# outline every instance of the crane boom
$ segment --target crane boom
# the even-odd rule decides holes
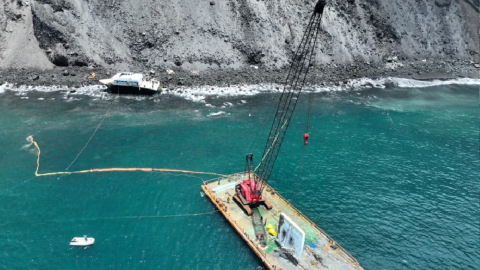
[[[298,97],[302,90],[304,84],[314,56],[318,35],[320,28],[322,16],[326,2],[325,0],[319,0],[316,5],[300,43],[295,53],[284,84],[284,88],[279,100],[276,112],[262,157],[256,169],[256,174],[251,174],[250,168],[248,174],[248,178],[236,187],[237,196],[236,200],[241,201],[243,205],[255,205],[263,201],[262,194],[264,188],[271,174],[292,116],[295,109]],[[252,164],[253,160],[252,154],[247,154],[247,163]],[[254,176],[252,180],[250,174]],[[251,168],[251,165],[245,167]],[[270,208],[267,203],[267,208]]]
[[[298,97],[301,92],[315,53],[315,50],[323,12],[325,5],[325,0],[320,0],[317,4],[302,38],[301,42],[296,52],[289,70],[279,102],[277,106],[277,110],[272,124],[262,158],[257,169],[257,174],[259,178],[258,184],[260,185],[260,189],[263,190],[265,184],[269,179],[271,174],[289,124],[297,103]]]

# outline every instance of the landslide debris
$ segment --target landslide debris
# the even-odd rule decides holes
[[[278,69],[288,66],[314,5],[314,1],[280,0],[237,0],[221,1],[187,0],[168,1],[164,0],[34,0],[30,2],[19,0],[4,2],[0,10],[0,25],[4,31],[0,32],[0,54],[3,60],[0,67],[6,68],[24,65],[29,68],[28,59],[37,67],[50,68],[54,66],[100,67],[108,69],[173,69],[194,70],[247,68],[253,66],[269,69]],[[381,66],[387,65],[386,58],[397,57],[397,63],[427,59],[445,61],[459,60],[478,62],[479,39],[478,34],[479,0],[437,0],[431,1],[409,0],[330,0],[325,13],[316,64],[330,67],[361,62]],[[21,42],[28,44],[31,52],[24,56],[23,64],[15,63],[11,56],[13,51],[21,51]],[[16,31],[23,27],[28,30]]]

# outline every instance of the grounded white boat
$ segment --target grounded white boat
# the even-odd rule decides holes
[[[100,83],[108,87],[112,93],[125,94],[131,94],[152,95],[161,91],[161,87],[159,81],[155,79],[144,80],[144,75],[140,73],[122,72],[123,73],[118,73],[109,79],[105,79],[99,80]]]
[[[93,245],[95,241],[95,239],[90,237],[85,236],[83,237],[74,237],[71,241],[69,245],[72,246],[86,246]]]

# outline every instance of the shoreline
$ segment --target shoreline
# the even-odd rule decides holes
[[[434,62],[423,60],[411,62],[390,62],[377,64],[361,63],[353,65],[340,65],[332,64],[312,67],[306,79],[306,85],[333,85],[340,85],[354,79],[367,78],[376,79],[390,77],[394,77],[424,81],[441,80],[450,80],[460,78],[468,78],[479,79],[479,68],[468,61],[440,61]],[[178,69],[173,70],[174,74],[167,74],[166,70],[153,70],[153,77],[159,79],[162,87],[171,90],[181,89],[187,87],[212,86],[228,87],[231,85],[282,84],[288,69],[269,69],[259,66],[249,66],[251,67],[233,70],[229,69],[214,69],[199,71]],[[7,83],[17,86],[21,85],[34,86],[66,86],[75,88],[99,84],[98,80],[111,77],[118,71],[89,67],[73,67],[61,68],[57,67],[50,70],[26,69],[14,69],[0,70],[0,85]],[[95,79],[87,79],[93,72],[97,73]],[[143,71],[145,75],[152,71]],[[143,72],[134,69],[133,72]]]

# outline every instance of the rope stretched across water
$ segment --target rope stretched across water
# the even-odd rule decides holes
[[[175,169],[165,168],[100,168],[83,170],[75,171],[65,171],[45,173],[38,173],[39,170],[41,150],[36,141],[34,139],[32,134],[27,138],[33,143],[37,150],[37,164],[35,172],[35,176],[39,177],[42,176],[63,175],[74,174],[86,173],[99,172],[112,172],[116,171],[125,172],[129,171],[156,172],[172,172],[190,174],[198,174],[220,176],[226,176],[226,175],[208,172],[202,172],[186,170]]]
[[[212,210],[214,211],[195,213],[181,214],[159,215],[125,216],[94,217],[88,218],[83,218],[61,219],[49,220],[41,219],[43,220],[34,221],[30,220],[29,223],[42,224],[46,223],[50,224],[53,222],[68,222],[91,221],[109,220],[124,219],[141,219],[168,218],[185,217],[200,216],[213,214],[220,211],[218,210]]]
[[[180,217],[199,216],[212,214],[217,212],[220,210],[215,210],[213,211],[200,213],[182,214],[161,215],[141,216],[127,216],[107,217],[91,218],[87,218],[79,219],[84,221],[91,220],[102,220],[123,219],[133,219],[154,218],[161,218]]]
[[[115,100],[114,98],[111,102],[109,107],[99,124],[97,126],[93,133],[88,140],[84,146],[74,159],[68,166],[65,170],[67,170],[68,171],[71,166],[75,163],[78,158],[83,152],[89,144],[103,123],[110,111]]]

